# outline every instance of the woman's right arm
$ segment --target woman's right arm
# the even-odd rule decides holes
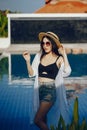
[[[24,51],[23,56],[26,62],[27,68],[29,75],[29,76],[33,76],[34,74],[33,68],[32,67],[30,63],[30,56],[29,52],[25,52]]]

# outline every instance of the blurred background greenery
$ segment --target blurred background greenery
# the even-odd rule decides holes
[[[6,14],[7,16],[7,12],[8,13],[10,12],[8,10],[2,11],[0,9],[0,37],[7,37],[8,35],[8,20]]]

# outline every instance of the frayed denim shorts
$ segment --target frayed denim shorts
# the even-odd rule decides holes
[[[45,83],[39,83],[39,98],[40,102],[45,101],[54,103],[56,100],[56,90],[55,83],[53,82],[49,82],[51,83],[45,82],[47,83],[43,82]]]

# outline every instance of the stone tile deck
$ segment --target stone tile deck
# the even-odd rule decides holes
[[[0,53],[4,52],[17,53],[22,53],[26,50],[30,51],[30,53],[35,53],[39,51],[40,49],[40,45],[38,44],[24,44],[26,45],[22,44],[17,45],[19,44],[14,44],[12,45],[11,45],[7,48],[0,48]],[[67,44],[63,44],[66,49],[66,52],[69,53],[77,54],[80,53],[87,53],[87,43],[75,43],[77,44],[69,43],[71,44],[65,43]]]

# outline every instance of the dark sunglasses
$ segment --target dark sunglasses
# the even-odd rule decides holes
[[[43,45],[50,46],[51,44],[49,41],[47,42],[42,42],[41,44]]]

